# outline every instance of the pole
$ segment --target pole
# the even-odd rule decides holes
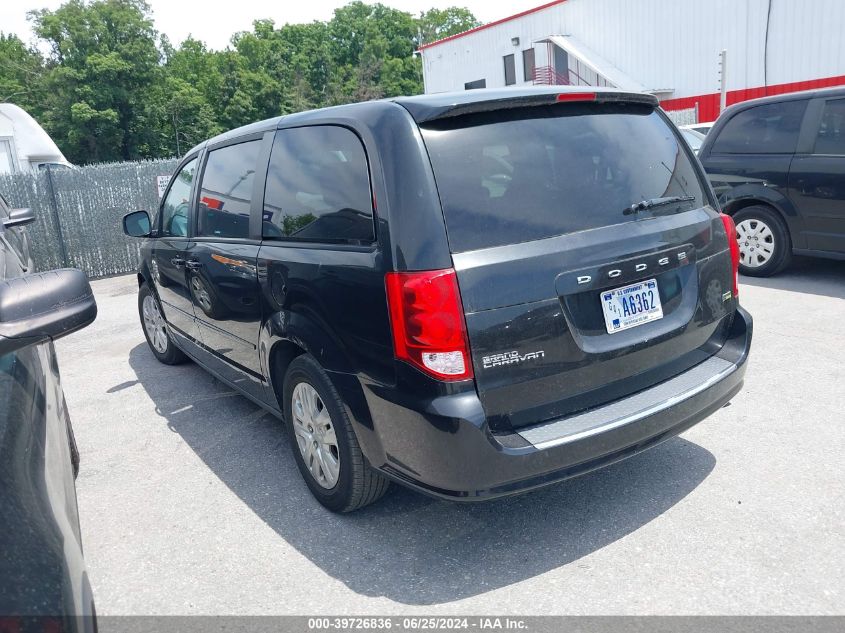
[[[179,136],[179,132],[177,124],[176,112],[175,109],[172,113],[172,117],[175,136],[176,144],[176,152],[177,156],[181,156]]]
[[[67,251],[63,236],[59,214],[53,179],[51,171],[51,165],[45,165],[47,179],[47,183],[50,195],[52,213],[57,235],[62,262],[62,267],[68,267],[69,263]]]
[[[720,54],[720,113],[724,111],[726,107],[727,89],[726,60],[726,55],[727,51],[723,49]]]

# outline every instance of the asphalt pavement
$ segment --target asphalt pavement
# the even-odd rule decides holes
[[[845,612],[845,262],[798,259],[790,270],[770,280],[742,279],[739,298],[755,319],[754,341],[744,389],[728,406],[679,437],[622,463],[532,494],[482,504],[460,505],[434,500],[398,487],[378,504],[349,515],[332,515],[313,500],[297,470],[282,423],[192,364],[170,367],[159,364],[147,348],[138,319],[136,277],[126,276],[93,282],[100,313],[93,326],[57,342],[63,383],[82,459],[77,486],[85,554],[99,614],[824,614]]]

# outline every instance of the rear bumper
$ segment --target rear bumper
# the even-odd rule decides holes
[[[733,321],[729,339],[716,355],[678,376],[644,391],[587,412],[503,435],[490,433],[479,401],[474,391],[451,395],[415,403],[398,394],[380,390],[365,390],[372,421],[370,429],[378,439],[381,449],[379,459],[368,454],[369,461],[388,477],[428,494],[454,500],[477,500],[525,492],[594,470],[636,454],[686,430],[726,404],[742,387],[752,332],[752,317],[739,307]]]

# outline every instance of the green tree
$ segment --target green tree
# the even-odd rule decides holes
[[[29,49],[16,35],[0,33],[0,102],[10,102],[19,105],[35,117],[42,111],[40,105],[43,99],[43,59],[37,50]]]
[[[155,129],[149,125],[156,119],[145,97],[160,75],[158,47],[149,7],[143,0],[97,0],[88,4],[80,0],[70,0],[55,11],[45,10],[31,12],[35,33],[50,45],[45,82],[44,123],[70,160],[79,162],[134,159],[157,154],[160,147]]]
[[[158,156],[178,156],[206,138],[216,135],[222,131],[213,104],[213,87],[216,83],[218,73],[214,56],[201,41],[191,38],[186,39],[178,49],[174,49],[166,36],[162,36],[159,44],[164,64],[159,70],[154,84],[146,95],[147,109],[152,118],[151,124],[156,136],[156,150],[151,154]]]
[[[417,20],[418,32],[415,41],[416,46],[428,43],[466,31],[481,25],[469,9],[457,7],[451,7],[444,9],[431,9],[421,13]]]
[[[45,59],[38,51],[29,49],[17,37],[0,35],[0,97],[19,103],[42,123],[69,159],[78,163],[166,156],[184,153],[193,145],[217,133],[261,119],[322,106],[422,92],[421,62],[413,54],[419,44],[462,31],[479,24],[468,10],[456,7],[422,12],[419,17],[381,5],[354,1],[336,10],[330,21],[278,26],[271,20],[256,20],[251,30],[234,34],[225,50],[210,50],[201,40],[189,37],[177,47],[154,29],[150,9],[144,0],[67,0],[59,9],[30,12],[36,34],[50,49]]]
[[[333,75],[330,79],[330,101],[335,103],[364,100],[400,94],[397,90],[413,93],[422,91],[421,74],[418,61],[413,58],[415,47],[414,40],[418,27],[416,20],[408,13],[377,4],[369,5],[358,0],[334,11],[333,19],[329,22],[330,52],[335,63]],[[404,60],[405,63],[388,63],[394,60]]]

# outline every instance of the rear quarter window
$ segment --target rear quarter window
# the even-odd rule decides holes
[[[650,107],[627,105],[569,104],[560,106],[526,108],[471,115],[425,125],[422,132],[436,178],[452,253],[540,239],[630,221],[623,211],[635,203],[648,199],[675,196],[690,196],[694,199],[642,213],[674,213],[706,205],[704,190],[686,149],[666,120]]]
[[[831,155],[845,155],[845,99],[828,100],[824,107],[814,149],[814,154]]]
[[[274,140],[266,182],[263,216],[263,234],[265,238],[317,242],[363,244],[372,242],[375,236],[368,164],[364,148],[358,136],[346,127],[324,125],[279,130]]]
[[[712,146],[711,154],[758,154],[793,153],[796,147],[798,136],[807,104],[806,100],[766,104],[753,107],[735,114],[720,131]]]

